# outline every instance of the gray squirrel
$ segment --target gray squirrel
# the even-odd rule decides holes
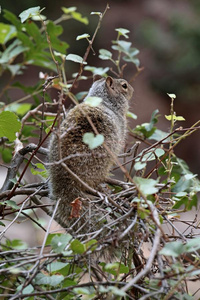
[[[127,81],[123,79],[114,79],[109,76],[106,79],[96,75],[88,94],[82,103],[77,105],[71,109],[57,131],[52,133],[49,145],[49,159],[50,165],[49,169],[50,183],[50,197],[53,203],[59,199],[61,199],[55,215],[55,219],[63,228],[68,228],[69,232],[85,233],[99,228],[98,220],[102,219],[102,214],[101,209],[96,202],[89,199],[87,193],[85,186],[81,183],[81,180],[90,187],[98,190],[98,185],[105,181],[114,162],[111,152],[116,156],[120,153],[125,143],[127,122],[126,115],[129,106],[128,101],[132,97],[133,89]],[[90,132],[95,133],[88,120],[87,116],[89,117],[98,133],[104,135],[104,143],[96,148],[91,150],[88,145],[83,142],[83,134]],[[97,106],[93,107],[85,103],[86,98],[95,96],[102,98],[102,102]],[[79,199],[80,200],[79,215],[75,217],[73,212],[73,203]],[[71,173],[67,172],[70,168]]]

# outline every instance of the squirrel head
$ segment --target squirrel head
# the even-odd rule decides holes
[[[106,79],[106,86],[109,93],[115,97],[119,95],[119,94],[123,94],[127,100],[130,100],[133,94],[133,89],[132,87],[126,80],[122,79],[113,79],[112,77],[108,76]]]
[[[110,76],[109,75],[106,79],[102,77],[99,75],[94,75],[93,80],[93,82],[95,82],[99,80],[104,81],[105,79],[105,84],[107,91],[111,98],[113,97],[114,98],[119,97],[120,94],[124,95],[127,100],[130,100],[132,96],[133,92],[133,88],[132,87],[126,80],[122,79],[114,79]]]

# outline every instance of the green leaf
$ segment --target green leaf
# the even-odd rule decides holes
[[[103,60],[108,60],[112,59],[112,53],[109,51],[105,49],[100,49],[99,52],[99,58]]]
[[[159,253],[159,254],[169,256],[177,257],[182,254],[186,252],[191,252],[196,251],[200,249],[200,238],[195,238],[190,240],[185,244],[181,243],[183,242],[178,241],[167,243],[166,243],[164,247]]]
[[[159,188],[155,186],[158,184],[159,179],[155,180],[154,179],[150,179],[138,177],[134,177],[134,182],[139,189],[144,195],[151,195],[157,193],[159,189]]]
[[[133,113],[129,111],[128,111],[126,115],[126,116],[136,120],[137,119],[137,115],[136,115]]]
[[[172,121],[170,120],[174,119],[175,115],[171,116],[172,115],[165,115],[165,117],[168,121]]]
[[[197,177],[197,174],[187,173],[189,174],[185,174],[185,176],[184,176],[186,180],[189,180],[194,178]]]
[[[173,209],[179,209],[183,204],[185,207],[185,209],[188,205],[189,200],[188,197],[182,197],[181,199],[177,201],[176,197],[173,197],[173,201],[174,200],[177,202],[173,205]]]
[[[176,95],[175,94],[171,94],[167,93],[167,94],[171,99],[175,99],[176,97]]]
[[[17,179],[15,178],[9,180],[14,184],[18,183],[17,182]]]
[[[129,53],[129,52],[131,48],[132,43],[130,42],[125,41],[123,40],[119,40],[116,45],[115,45],[111,47],[115,50],[121,51],[119,52]]]
[[[29,48],[27,47],[22,46],[20,41],[19,40],[15,40],[12,44],[11,43],[3,53],[0,59],[0,63],[8,63],[20,54],[29,50]]]
[[[0,222],[0,226],[6,227],[4,226],[6,226],[1,220]]]
[[[53,263],[48,264],[47,269],[50,273],[56,272],[64,268],[69,264],[67,263],[65,263],[57,261],[55,262],[51,262]]]
[[[62,53],[55,51],[54,50],[54,55],[62,58],[63,62],[66,58],[66,55]]]
[[[160,157],[160,156],[164,155],[165,151],[161,148],[152,148],[150,152],[148,152],[143,155],[143,151],[141,152],[139,156],[136,160],[136,162],[140,161],[143,162],[152,161],[156,159],[156,157]]]
[[[151,116],[150,122],[151,126],[152,126],[158,122],[158,120],[159,114],[158,116],[159,110],[157,109],[155,110],[154,110]]]
[[[51,243],[52,248],[54,252],[58,253],[62,253],[65,249],[67,245],[68,245],[72,238],[73,237],[69,234],[60,234],[62,235],[57,235],[52,238]]]
[[[85,34],[79,35],[76,37],[76,40],[87,39],[91,36],[90,35],[86,33]]]
[[[77,239],[75,239],[75,240],[71,242],[71,246],[70,247],[73,252],[79,254],[81,254],[85,252],[85,249],[84,244],[83,244]]]
[[[98,68],[90,66],[86,66],[84,69],[85,71],[89,71],[93,73],[94,75],[98,75],[105,76],[108,74],[106,74],[109,70],[109,68],[108,67],[104,68]]]
[[[70,14],[78,9],[76,8],[78,7],[73,7],[65,8],[67,7],[63,7],[61,8],[64,13],[66,14]]]
[[[163,139],[168,136],[168,133],[160,130],[158,129],[156,129],[153,134],[149,137],[149,139],[159,141],[162,139]],[[170,139],[168,138],[164,141],[168,141]]]
[[[185,118],[181,116],[176,116],[176,120],[179,121],[185,121]]]
[[[34,292],[34,288],[30,283],[29,285],[24,288],[23,287],[22,294],[32,294]]]
[[[51,243],[52,239],[56,236],[57,238],[57,236],[61,236],[63,234],[59,233],[61,234],[56,233],[52,234],[54,233],[50,234],[49,233],[46,241],[45,246],[49,246]]]
[[[94,15],[102,16],[102,13],[100,12],[92,12],[89,14]]]
[[[47,25],[47,30],[48,34],[50,37],[51,42],[52,46],[53,49],[64,54],[66,54],[66,49],[70,48],[69,47],[69,44],[65,42],[60,40],[58,37],[59,36],[63,33],[63,27],[61,25],[57,25],[55,24],[51,21],[49,21]]]
[[[144,137],[148,138],[155,132],[156,128],[157,127],[153,127],[149,124],[151,123],[144,123],[140,125],[139,126],[138,124],[134,130],[136,133],[139,132],[143,134],[144,136]]]
[[[94,289],[89,287],[88,288],[86,287],[77,287],[79,288],[74,288],[73,290],[76,294],[83,295],[92,295],[94,293]]]
[[[22,289],[22,294],[30,294],[34,292],[34,289],[32,285],[30,284],[24,288],[23,284],[22,284],[18,286],[16,290],[18,292],[20,292]],[[28,299],[27,297],[26,299]]]
[[[23,74],[22,69],[23,69],[22,65],[18,64],[14,65],[9,65],[8,64],[7,69],[11,72],[12,76],[19,75]]]
[[[190,187],[194,186],[193,185],[193,180],[191,180],[197,176],[193,174],[186,174],[182,176],[177,183],[173,186],[172,191],[173,192],[179,192],[190,191]]]
[[[91,249],[89,250],[94,251],[97,247],[97,240],[93,239],[85,243],[85,248],[86,250]]]
[[[31,168],[31,173],[34,175],[39,175],[43,177],[44,178],[48,178],[48,173],[46,169],[42,163],[36,163],[35,166],[37,169],[41,169],[39,170],[37,170],[33,168]]]
[[[17,32],[15,26],[2,23],[0,23],[0,44],[4,44],[11,39],[16,36]]]
[[[143,163],[139,161],[140,162],[136,162],[134,165],[134,169],[137,171],[144,169],[146,167],[146,163]]]
[[[134,128],[134,132],[138,133],[139,132],[143,134],[146,138],[148,138],[152,136],[156,130],[156,127],[154,126],[158,121],[158,115],[157,115],[159,111],[157,109],[152,113],[151,118],[149,123],[144,123],[140,125],[137,125],[135,129]]]
[[[38,26],[33,22],[27,22],[26,27],[26,31],[30,37],[29,38],[34,40],[37,46],[38,45],[40,49],[40,46],[46,44],[47,47],[46,39],[47,38],[43,36],[45,35],[42,35],[40,31]],[[36,50],[35,48],[34,50]]]
[[[193,276],[191,277],[195,276],[200,275],[200,268],[199,270],[195,270],[190,273],[190,276]],[[192,296],[191,300],[194,300]]]
[[[27,103],[21,103],[23,104],[16,103],[12,103],[14,104],[9,104],[11,105],[7,106],[6,110],[13,112],[21,116],[22,116],[29,111],[32,105],[33,104]]]
[[[77,21],[78,21],[85,24],[86,25],[90,24],[89,23],[88,19],[86,18],[88,17],[82,17],[82,15],[78,12],[76,12],[77,8],[78,7],[73,7],[65,8],[67,7],[62,7],[62,12],[63,10],[64,14],[69,15],[69,16]]]
[[[79,101],[83,100],[87,95],[88,93],[88,91],[82,91],[84,92],[80,92],[75,95],[76,99]]]
[[[88,145],[90,149],[94,149],[103,144],[104,140],[104,136],[100,134],[99,134],[95,136],[94,135],[93,133],[89,132],[90,133],[85,133],[83,136],[83,142]]]
[[[194,194],[190,199],[187,195],[187,194],[186,192],[186,196],[182,196],[180,200],[180,198],[178,198],[181,193],[182,192],[178,193],[172,198],[177,202],[173,205],[173,209],[179,209],[183,204],[185,208],[185,210],[189,211],[190,210],[194,207],[197,208],[198,200],[198,198],[196,194]],[[184,195],[184,192],[183,193]]]
[[[87,62],[83,61],[83,58],[81,56],[73,54],[69,54],[66,56],[66,60],[68,60],[78,63],[83,64],[87,64]]]
[[[98,105],[102,102],[102,98],[94,96],[90,97],[87,97],[84,101],[84,103],[92,107],[93,107],[100,106]]]
[[[16,138],[16,134],[21,128],[21,124],[16,115],[12,112],[6,111],[4,111],[0,113],[0,137],[6,137],[11,141],[15,140]]]
[[[176,197],[182,197],[187,196],[187,193],[185,192],[180,192],[176,194]]]
[[[173,119],[173,120],[178,121],[185,121],[185,118],[181,116],[176,116],[175,113],[172,117],[172,115],[165,115],[165,118],[170,121]]]
[[[13,239],[15,240],[7,240],[6,243],[7,246],[12,248],[15,249],[19,250],[23,250],[28,248],[28,246],[24,241],[17,239]]]
[[[173,171],[173,176],[174,174],[174,173],[182,175],[185,175],[191,173],[189,169],[189,167],[184,160],[181,159],[177,157],[174,157],[173,161],[171,162],[174,164]]]
[[[113,44],[112,49],[116,50],[120,52],[122,52],[126,55],[123,58],[124,61],[131,62],[135,64],[137,68],[138,67],[139,67],[140,62],[138,58],[136,58],[136,56],[139,52],[139,50],[131,47],[132,44],[133,43],[122,40],[118,40],[117,42],[116,40],[116,45],[114,45]]]
[[[75,19],[75,20],[80,22],[86,25],[90,24],[89,23],[88,18],[86,17],[82,17],[82,15],[78,12],[75,11],[71,13],[72,18]]]
[[[31,20],[32,19],[34,21],[40,21],[40,23],[42,19],[43,21],[47,19],[47,17],[41,14],[39,15],[32,16]],[[44,8],[43,7],[43,9],[44,9]]]
[[[40,273],[36,275],[35,279],[35,283],[38,285],[48,285],[54,287],[58,285],[64,280],[64,276],[62,275],[54,275],[50,276]]]
[[[108,290],[114,295],[125,297],[127,295],[126,292],[125,292],[118,288],[114,286],[109,286]]]
[[[115,275],[127,273],[129,272],[129,268],[122,263],[116,262],[112,262],[114,263],[108,263],[105,265],[104,265],[103,269],[109,273]]]
[[[14,25],[17,29],[17,30],[21,30],[22,25],[18,18],[17,19],[16,15],[5,9],[4,10],[4,18]]]
[[[115,29],[119,34],[120,37],[121,35],[125,37],[126,38],[130,37],[126,34],[130,32],[129,30],[122,28],[118,28],[116,29]]]
[[[2,156],[2,158],[5,163],[10,163],[10,162],[12,158],[12,149],[8,148],[0,147],[0,152]]]
[[[196,194],[195,195],[194,194],[188,203],[188,207],[187,205],[188,210],[191,210],[194,206],[197,210],[198,201],[198,198]]]
[[[38,7],[33,7],[23,11],[24,12],[21,12],[19,16],[21,20],[22,23],[26,22],[25,21],[33,16],[41,14],[40,13],[40,6],[36,6]]]
[[[160,252],[159,250],[159,254],[169,256],[177,257],[183,253],[184,253],[185,249],[184,245],[180,241],[176,241],[174,242],[166,243],[164,247]]]
[[[10,273],[16,275],[20,274],[22,271],[22,269],[13,267],[12,266],[9,270]]]
[[[19,207],[16,203],[16,202],[12,200],[9,200],[5,201],[5,203],[0,202],[3,204],[5,204],[10,207],[14,209],[19,209]]]
[[[28,103],[24,103],[22,104],[18,104],[18,107],[16,112],[17,114],[22,116],[24,115],[29,111],[30,111],[32,104]]]
[[[66,287],[70,287],[78,284],[77,283],[76,281],[69,278],[66,278],[62,284],[63,289],[64,288]],[[78,272],[76,267],[75,273],[78,274],[82,271],[80,271]],[[68,273],[67,276],[69,276]],[[71,269],[71,266],[70,267]]]
[[[189,240],[188,240],[186,244],[185,245],[185,252],[191,252],[196,251],[200,249],[200,238],[194,238]]]
[[[38,137],[38,132],[35,130],[37,130],[36,127],[30,126],[31,125],[26,125],[23,127],[22,134],[22,135],[29,138],[30,136],[37,137]]]
[[[154,152],[155,154],[158,158],[164,155],[165,153],[165,151],[161,148],[157,148]]]

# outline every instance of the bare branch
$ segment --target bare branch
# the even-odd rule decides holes
[[[150,270],[152,266],[154,260],[156,256],[159,249],[160,243],[161,232],[159,228],[157,228],[155,235],[154,242],[150,255],[150,256],[143,270],[139,273],[122,288],[122,290],[126,292],[127,291],[136,283],[147,274]],[[150,206],[153,213],[154,218],[159,226],[160,226],[159,216],[157,211],[155,207],[154,207],[152,203]]]

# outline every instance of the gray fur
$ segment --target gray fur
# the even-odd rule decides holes
[[[93,188],[98,189],[98,185],[104,181],[108,174],[113,164],[113,160],[111,156],[102,145],[92,150],[82,141],[84,133],[93,131],[86,117],[88,114],[99,134],[104,135],[105,140],[104,142],[117,157],[124,145],[126,136],[126,115],[128,108],[128,101],[131,97],[134,89],[123,79],[114,79],[107,77],[106,79],[102,78],[94,82],[86,98],[92,96],[97,96],[104,99],[98,107],[92,107],[83,102],[71,109],[60,127],[60,138],[59,131],[52,134],[49,146],[49,161],[51,165],[49,168],[51,197],[52,201],[61,200],[56,213],[56,221],[64,227],[68,227],[72,232],[76,230],[80,233],[88,232],[91,228],[94,230],[99,228],[98,221],[103,215],[101,209],[97,204],[93,204],[87,199],[84,188],[79,181],[75,180],[73,176],[68,173],[61,164],[56,164],[60,159],[83,181]],[[82,205],[81,216],[79,220],[70,217],[72,206],[69,204],[77,198],[82,199]],[[90,217],[92,212],[93,218]]]

